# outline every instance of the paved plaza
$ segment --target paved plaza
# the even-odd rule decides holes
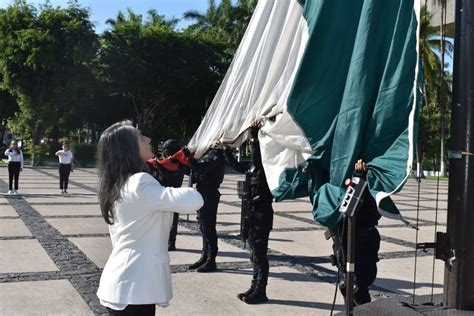
[[[95,169],[77,169],[71,174],[69,195],[61,195],[58,187],[59,177],[56,168],[25,168],[20,177],[20,194],[16,196],[0,195],[0,315],[99,315],[105,312],[95,295],[101,273],[111,249],[107,226],[101,216],[97,198],[97,177]],[[171,260],[174,298],[167,309],[158,308],[156,315],[329,315],[333,300],[337,275],[336,269],[330,264],[331,243],[324,238],[324,228],[313,222],[310,203],[304,198],[274,204],[275,213],[274,226],[269,243],[271,266],[267,293],[270,300],[267,304],[252,306],[237,300],[236,294],[247,289],[251,278],[251,268],[248,250],[243,248],[239,239],[240,203],[236,193],[236,183],[243,176],[235,174],[227,174],[220,190],[222,194],[217,221],[217,228],[219,236],[218,273],[199,273],[187,271],[186,267],[200,257],[201,240],[195,216],[181,216],[176,251],[170,253]],[[398,295],[411,295],[413,290],[416,232],[399,221],[381,219],[379,229],[382,237],[378,278],[371,290],[375,299]],[[419,206],[419,242],[433,241],[435,230],[435,207],[439,207],[437,231],[446,231],[447,182],[440,182],[438,203],[436,181],[423,180],[421,184],[421,202],[417,203],[418,183],[410,178],[402,192],[393,197],[407,221],[415,223]],[[419,252],[417,263],[417,295],[431,294],[433,262],[432,252]],[[434,294],[442,292],[444,263],[436,260],[434,277]],[[0,166],[0,192],[7,192],[7,168]],[[343,310],[343,298],[338,294],[334,310]]]

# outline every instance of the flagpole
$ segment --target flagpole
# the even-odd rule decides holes
[[[457,0],[456,4],[454,56],[451,146],[449,166],[449,183],[447,233],[448,240],[447,259],[445,264],[444,301],[448,307],[460,310],[474,310],[474,230],[472,226],[474,222],[474,109],[474,61],[472,57],[474,53],[474,2],[470,0]]]

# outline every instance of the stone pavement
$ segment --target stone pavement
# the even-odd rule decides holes
[[[20,196],[0,196],[0,315],[89,315],[105,313],[95,295],[101,271],[111,250],[107,226],[101,217],[96,194],[97,181],[96,170],[78,168],[71,174],[69,195],[61,195],[58,188],[58,173],[56,169],[25,168],[20,177]],[[324,239],[324,228],[314,223],[307,198],[274,203],[275,214],[274,227],[269,244],[271,264],[268,292],[269,303],[256,306],[247,305],[236,298],[236,294],[248,288],[251,277],[248,251],[242,247],[239,239],[240,205],[236,192],[236,183],[242,176],[228,173],[222,185],[217,227],[219,236],[218,272],[203,274],[187,271],[186,266],[199,258],[201,240],[194,216],[181,216],[176,251],[170,253],[171,259],[174,297],[169,308],[156,310],[159,315],[330,315],[338,272],[330,265],[331,243]],[[413,290],[416,232],[399,221],[381,219],[379,228],[382,238],[378,278],[371,290],[374,299],[396,295],[411,295]],[[433,241],[435,229],[435,206],[439,207],[437,231],[446,231],[447,182],[440,182],[438,203],[436,199],[436,182],[424,180],[421,184],[419,211],[419,242]],[[411,178],[402,191],[394,199],[407,220],[416,223],[418,184]],[[418,252],[416,295],[430,294],[433,265],[432,252]],[[436,260],[434,279],[434,293],[441,293],[444,264]],[[7,169],[0,166],[0,192],[7,192]],[[343,310],[343,299],[338,295],[334,310]]]

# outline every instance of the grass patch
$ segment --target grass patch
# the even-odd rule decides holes
[[[430,180],[436,180],[437,182],[438,177],[436,176],[425,176],[425,179]],[[440,181],[448,181],[449,177],[445,176],[441,176],[439,177]]]
[[[424,180],[428,180],[437,181],[438,177],[436,176],[425,176],[420,179]],[[438,179],[440,179],[440,181],[448,181],[449,177],[447,176],[442,176]],[[416,179],[416,177],[412,175],[410,175],[409,178]]]

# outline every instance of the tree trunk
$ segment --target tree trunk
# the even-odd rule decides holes
[[[39,133],[40,127],[38,122],[34,123],[34,126],[32,134],[32,144],[31,149],[32,147],[31,154],[31,166],[35,166],[37,158],[36,155],[37,147],[38,147],[40,142],[39,137]]]
[[[91,127],[91,132],[92,130],[91,137],[92,139],[91,140],[92,144],[97,144],[97,128],[95,123],[93,123]]]
[[[2,130],[0,136],[1,134],[0,139],[0,145],[3,145],[4,138],[6,130],[6,123],[4,120],[2,123]]]
[[[51,155],[52,155],[58,150],[57,145],[59,143],[58,138],[59,140],[59,128],[57,124],[55,124],[50,135],[52,140],[53,141],[48,144],[48,150]]]

